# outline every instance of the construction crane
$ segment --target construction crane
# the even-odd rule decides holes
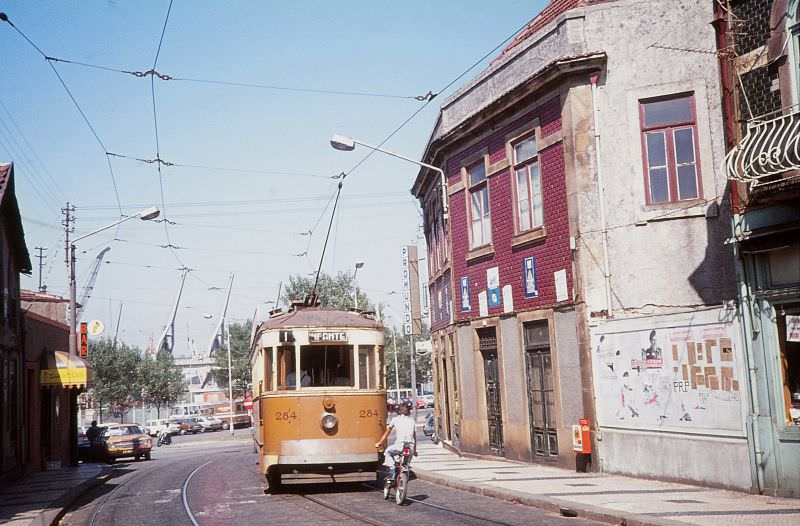
[[[215,328],[208,346],[207,357],[211,358],[216,351],[223,345],[226,337],[226,326],[225,321],[231,293],[234,276],[233,272],[229,276],[229,284],[227,294],[219,319],[217,326]]]
[[[157,353],[163,350],[172,354],[175,340],[175,321],[186,277],[189,271],[188,269],[184,269],[181,276],[180,285],[169,320],[162,333],[154,349],[154,353]]]
[[[78,306],[76,309],[76,319],[80,320],[86,305],[90,298],[104,257],[107,252],[110,251],[110,247],[105,247],[97,256],[93,268],[81,295],[80,299],[78,301]]]

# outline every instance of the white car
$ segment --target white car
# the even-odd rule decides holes
[[[227,427],[221,420],[213,416],[201,416],[197,418],[197,422],[201,424],[203,428],[203,432],[210,431],[214,431],[221,430]]]
[[[178,434],[180,430],[180,426],[178,423],[169,421],[168,419],[157,419],[153,420],[148,420],[145,425],[143,431],[149,435],[154,437],[157,436],[159,428],[166,422],[169,422],[169,432],[171,435]]]
[[[425,401],[425,407],[429,408],[434,407],[435,400],[433,394],[425,394],[418,397]]]

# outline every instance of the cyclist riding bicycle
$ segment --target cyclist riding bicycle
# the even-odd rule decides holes
[[[413,443],[413,455],[417,457],[416,444],[416,426],[414,421],[410,414],[412,407],[412,402],[408,401],[398,405],[398,415],[393,418],[389,423],[384,433],[380,439],[375,445],[376,448],[380,448],[393,429],[395,430],[395,442],[385,450],[384,455],[385,455],[384,464],[389,470],[389,478],[394,477],[394,463],[392,459],[393,455],[401,453],[405,443]]]

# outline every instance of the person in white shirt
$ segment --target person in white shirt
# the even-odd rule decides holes
[[[398,415],[393,418],[389,423],[386,430],[380,439],[375,445],[376,448],[380,448],[393,429],[395,432],[395,442],[384,451],[385,458],[384,465],[388,467],[390,472],[390,478],[394,468],[393,455],[403,451],[404,443],[412,443],[413,456],[417,456],[416,445],[416,426],[414,420],[410,415],[412,402],[401,403],[398,407]]]
[[[165,421],[158,429],[157,434],[157,440],[160,445],[162,438],[164,439],[164,444],[171,444],[171,438],[169,428],[169,422]]]

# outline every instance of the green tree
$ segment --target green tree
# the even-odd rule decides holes
[[[340,271],[334,276],[322,272],[319,277],[319,281],[317,285],[317,292],[321,307],[339,310],[348,310],[354,307],[354,278],[353,273]],[[313,276],[309,277],[297,275],[289,277],[289,282],[282,295],[284,305],[288,306],[292,301],[302,300],[311,292],[315,280]],[[358,303],[360,310],[369,310],[373,307],[368,297],[360,288],[358,294]]]
[[[395,352],[397,356],[397,370],[399,374],[400,389],[406,389],[411,387],[411,371],[409,338],[400,330],[387,325],[384,330],[385,337],[384,342],[387,385],[390,390],[397,389],[395,371]],[[417,385],[432,381],[433,374],[431,354],[422,355],[416,354]],[[430,330],[424,323],[420,335],[415,336],[414,341],[418,341],[430,339]]]
[[[112,415],[121,419],[126,411],[133,407],[140,398],[142,385],[140,372],[142,359],[140,349],[131,347],[124,343],[114,343],[107,338],[90,343],[89,361],[93,367],[94,398],[101,408],[105,404]],[[102,422],[102,409],[100,418]]]
[[[250,338],[252,322],[248,320],[244,323],[230,323],[228,327],[230,335],[231,357],[231,375],[233,386],[234,397],[243,396],[250,390],[252,375],[250,360]],[[215,366],[212,371],[217,384],[223,389],[228,390],[228,358],[227,347],[223,345],[218,347],[214,354]]]
[[[154,359],[144,358],[140,366],[139,373],[142,384],[141,398],[142,402],[156,407],[158,418],[160,418],[160,409],[178,400],[185,386],[183,376],[179,367],[175,365],[174,358],[171,353],[162,350],[157,353]]]

